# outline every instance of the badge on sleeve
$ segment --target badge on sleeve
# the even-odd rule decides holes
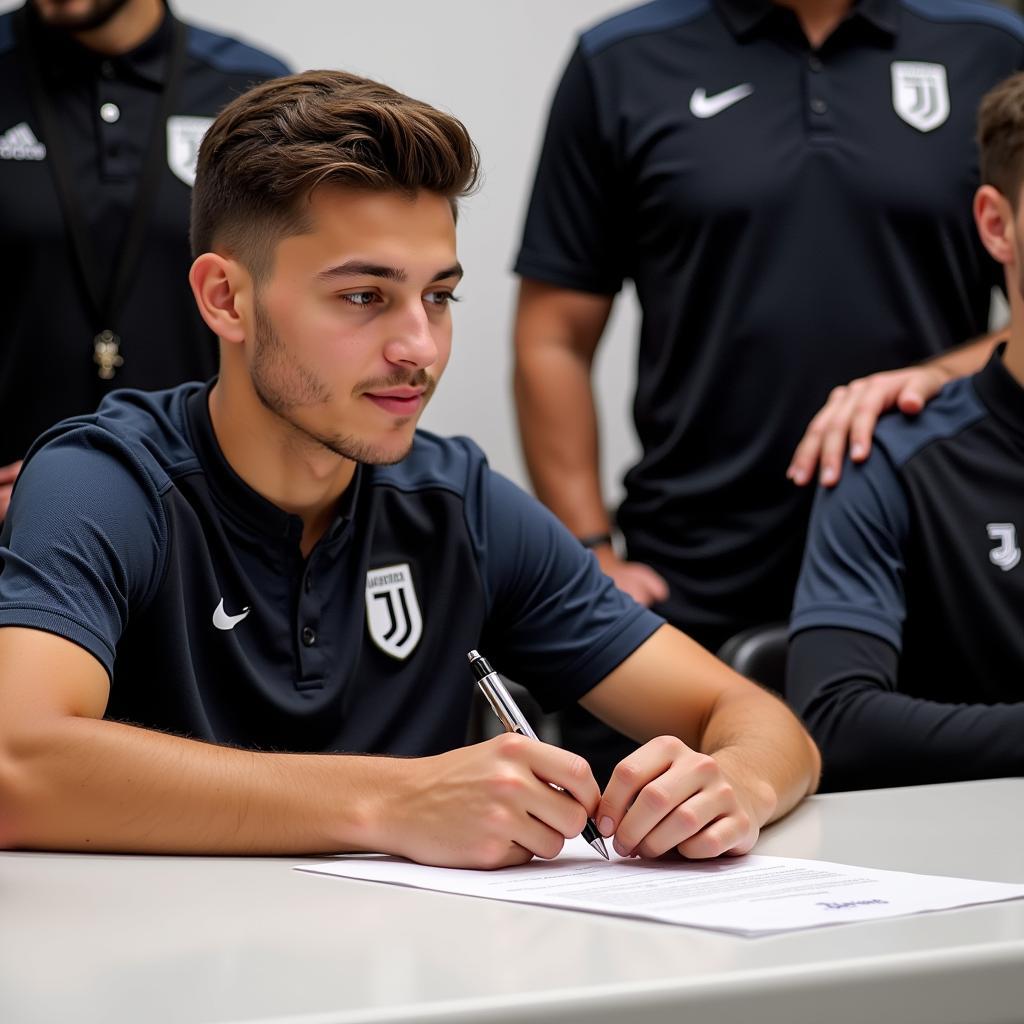
[[[408,562],[369,570],[366,579],[366,606],[368,630],[374,643],[387,654],[399,660],[405,660],[416,647],[422,634],[422,618]]]
[[[949,116],[950,106],[946,70],[944,65],[935,63],[906,61],[893,61],[891,66],[893,105],[897,116],[922,133],[931,131],[943,124]]]
[[[167,158],[170,169],[178,178],[190,187],[194,185],[200,144],[206,132],[213,122],[213,118],[175,115],[167,118]]]

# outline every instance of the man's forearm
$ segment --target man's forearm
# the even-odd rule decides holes
[[[523,449],[534,493],[578,536],[608,532],[609,522],[602,496],[598,467],[599,455],[597,416],[591,386],[589,362],[576,353],[557,347],[535,349],[518,359],[515,392]]]
[[[370,757],[263,753],[220,747],[109,721],[70,716],[56,717],[27,736],[14,738],[0,764],[0,847],[41,849],[208,854],[313,854],[372,848],[374,795],[387,783],[396,760]]]
[[[1004,327],[998,330],[971,340],[929,360],[930,363],[943,369],[954,379],[969,375],[980,371],[988,360],[995,346],[1008,338],[1009,327]]]
[[[749,691],[727,691],[717,700],[701,737],[700,750],[713,756],[731,778],[745,786],[754,798],[759,816],[758,824],[763,825],[782,817],[802,799],[816,790],[821,764],[817,748],[791,711],[779,699],[759,689],[756,694]]]
[[[883,690],[870,681],[850,679],[834,693],[833,699],[815,701],[807,713],[808,725],[821,742],[825,765],[825,781],[830,789],[859,789],[926,784],[1024,774],[1024,704],[945,704]]]

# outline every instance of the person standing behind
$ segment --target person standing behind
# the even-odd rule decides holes
[[[608,20],[582,35],[555,96],[515,271],[522,277],[516,325],[516,392],[523,446],[535,492],[595,554],[615,583],[713,650],[741,629],[788,617],[812,497],[786,480],[807,483],[808,446],[790,462],[811,417],[838,383],[941,356],[933,365],[857,381],[848,393],[869,408],[893,402],[905,387],[928,399],[951,374],[973,372],[991,352],[992,336],[954,355],[946,350],[983,334],[998,272],[972,230],[970,200],[977,181],[972,114],[985,90],[1024,64],[1024,21],[1009,11],[963,0],[786,0],[658,0]],[[598,473],[598,439],[590,371],[615,294],[627,277],[634,281],[643,314],[634,415],[643,455],[627,475],[617,525],[625,539],[626,560],[615,554]],[[584,725],[568,720],[568,742],[607,768],[623,755],[619,745],[600,759]]]
[[[890,415],[877,426],[874,455],[863,466],[847,467],[837,487],[818,492],[794,606],[786,694],[818,739],[824,759],[823,782],[831,789],[856,789],[1020,775],[1024,768],[1024,567],[1021,563],[1021,531],[1024,527],[1024,143],[1024,75],[1018,73],[987,95],[978,114],[982,184],[973,203],[978,232],[990,253],[1004,267],[1011,311],[1010,337],[978,375],[950,383],[916,420]]]
[[[288,72],[280,61],[233,39],[181,23],[161,0],[30,0],[21,9],[0,17],[0,239],[7,257],[0,292],[5,319],[0,332],[0,522],[4,517],[21,459],[38,433],[62,417],[91,411],[112,387],[158,388],[213,374],[217,364],[215,341],[197,313],[187,285],[189,203],[199,142],[214,115],[233,97],[256,83]]]

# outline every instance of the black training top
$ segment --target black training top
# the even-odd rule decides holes
[[[23,625],[64,636],[92,653],[113,677],[107,717],[214,742],[290,751],[358,751],[427,756],[464,742],[474,681],[465,654],[477,647],[502,671],[530,688],[548,710],[574,701],[601,680],[662,624],[660,618],[623,596],[551,513],[491,469],[473,442],[418,433],[410,456],[394,467],[360,466],[331,527],[305,560],[300,551],[302,521],[265,500],[234,474],[218,447],[208,414],[208,385],[191,384],[163,392],[118,391],[106,398],[97,414],[66,421],[45,434],[25,463],[0,540],[0,626]]]
[[[833,790],[1024,774],[1024,565],[1020,565],[1024,509],[1024,392],[996,354],[980,375],[948,385],[916,420],[892,415],[880,423],[873,453],[863,466],[847,465],[835,490],[818,492],[791,623],[792,640],[786,694],[805,718],[824,753],[824,783]]]
[[[652,563],[670,580],[671,596],[661,612],[702,636],[787,617],[811,497],[784,479],[788,461],[808,422],[835,385],[873,371],[910,364],[985,331],[992,286],[1001,278],[977,239],[970,207],[977,180],[974,123],[979,100],[989,88],[1024,65],[1024,22],[1014,13],[973,0],[861,0],[819,50],[810,49],[792,10],[761,0],[658,0],[608,20],[582,36],[554,99],[516,270],[520,275],[579,290],[610,295],[632,278],[643,312],[634,416],[644,455],[626,477],[626,498],[618,516],[631,557]]]
[[[22,457],[36,436],[61,417],[92,411],[111,387],[156,388],[209,377],[217,368],[217,342],[200,319],[186,279],[191,261],[188,238],[191,191],[199,139],[223,106],[254,83],[288,72],[278,60],[232,39],[187,25],[186,56],[179,99],[166,124],[164,158],[143,249],[118,329],[124,364],[111,384],[99,379],[94,361],[93,336],[111,324],[94,324],[71,250],[44,138],[32,101],[12,25],[13,13],[0,17],[0,237],[5,255],[0,295],[4,318],[0,334],[0,466]],[[61,126],[78,198],[104,283],[109,282],[124,237],[167,70],[173,19],[169,13],[153,36],[124,56],[104,57],[79,45],[66,33],[43,26],[29,5],[29,22],[43,59],[40,66]]]

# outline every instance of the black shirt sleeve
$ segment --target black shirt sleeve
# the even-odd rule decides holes
[[[548,712],[571,704],[601,681],[664,623],[662,619],[621,592],[601,571],[596,560],[542,504],[496,472],[484,470],[479,506],[486,511],[479,532],[480,560],[489,607],[483,643],[495,668],[529,689]]]
[[[527,216],[522,245],[514,270],[521,276],[572,289],[610,295],[618,291],[625,277],[626,245],[622,227],[626,197],[618,170],[619,160],[612,145],[603,137],[594,89],[584,55],[578,48],[571,58],[553,100]]]
[[[1024,774],[1024,703],[987,705],[938,703],[897,692],[898,654],[892,645],[876,636],[852,630],[822,628],[805,630],[794,637],[789,650],[786,691],[788,700],[802,716],[823,755],[822,790],[860,789],[933,783]]]
[[[162,569],[167,525],[157,490],[146,471],[118,441],[104,431],[85,428],[42,447],[30,457],[18,478],[0,540],[0,626],[18,626],[37,629],[64,637],[91,652],[112,676],[117,644],[130,616],[138,614],[154,591]]]

